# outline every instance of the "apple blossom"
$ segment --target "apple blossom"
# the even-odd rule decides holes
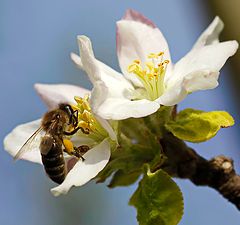
[[[71,140],[76,146],[83,145],[87,145],[91,148],[83,156],[85,160],[78,160],[74,156],[65,155],[66,165],[68,172],[64,182],[50,191],[56,196],[62,194],[66,194],[72,186],[80,186],[85,184],[97,175],[106,165],[110,159],[111,149],[116,147],[117,140],[115,132],[109,122],[93,114],[88,102],[88,98],[89,90],[84,89],[73,85],[54,85],[36,84],[35,86],[36,90],[49,109],[54,109],[58,107],[59,103],[69,103],[79,111],[79,126],[84,130],[88,130],[90,134],[85,134],[79,130],[76,134],[72,136]],[[17,126],[13,131],[6,136],[4,140],[4,149],[14,157],[22,146],[28,139],[41,125],[41,119],[39,119],[34,121]],[[20,157],[22,159],[42,164],[39,147],[41,139],[41,135],[36,137],[28,150]],[[85,96],[84,98],[75,96]],[[74,96],[76,101],[74,104]]]
[[[212,89],[218,87],[218,82],[219,72],[228,58],[236,52],[239,44],[235,41],[229,41],[219,42],[218,37],[223,28],[223,22],[217,16],[199,38],[189,53],[188,53],[174,65],[171,60],[170,53],[167,42],[159,29],[148,19],[139,13],[132,10],[128,10],[123,18],[117,22],[117,54],[122,74],[117,72],[95,58],[90,39],[85,36],[78,36],[78,41],[80,52],[80,57],[72,52],[71,56],[76,65],[87,73],[94,87],[92,93],[91,104],[94,113],[106,119],[120,120],[132,117],[137,118],[143,117],[151,114],[157,111],[161,105],[172,106],[180,102],[190,93],[200,90]]]

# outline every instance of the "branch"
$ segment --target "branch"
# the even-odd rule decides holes
[[[171,175],[175,177],[191,180],[195,185],[208,186],[218,191],[220,194],[231,202],[240,210],[240,176],[236,174],[233,164],[233,160],[224,156],[217,156],[210,160],[207,160],[199,155],[192,149],[186,145],[183,141],[173,136],[172,134],[168,133],[160,140],[164,153],[167,157],[166,162],[160,167]]]

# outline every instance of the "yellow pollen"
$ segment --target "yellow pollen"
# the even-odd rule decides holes
[[[72,142],[68,139],[63,139],[63,143],[66,149],[70,152],[74,150],[74,146]]]

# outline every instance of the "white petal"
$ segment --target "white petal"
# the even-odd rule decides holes
[[[134,10],[130,9],[128,9],[125,14],[122,19],[125,20],[135,21],[143,23],[153,28],[156,28],[156,25],[149,19],[142,14]]]
[[[72,60],[78,68],[84,70],[82,62],[80,56],[76,55],[78,54],[72,53],[71,52],[70,56]]]
[[[78,41],[79,48],[80,50],[80,54],[81,58],[80,59],[75,57],[73,60],[80,68],[82,63],[82,67],[87,74],[91,82],[93,83],[98,80],[100,80],[100,70],[96,59],[95,59],[93,51],[91,42],[89,38],[85,36],[82,35],[77,37]]]
[[[119,85],[119,84],[125,88],[130,89],[128,88],[133,89],[132,85],[125,79],[123,75],[114,70],[110,67],[95,58],[97,65],[100,70],[100,77],[97,78],[93,83],[100,80],[104,81],[108,86],[115,86],[111,89],[115,89],[116,85],[120,86]],[[71,53],[71,58],[78,68],[79,68],[85,71],[84,67],[81,60],[80,56],[76,55],[75,53]],[[78,40],[81,41],[81,39]],[[110,85],[111,84],[113,85]]]
[[[224,25],[221,19],[217,16],[216,16],[214,20],[212,22],[207,28],[201,35],[198,39],[193,47],[194,48],[199,48],[205,46],[203,45],[208,45],[212,44],[217,43],[219,42],[218,37],[221,32],[223,29]]]
[[[155,101],[159,103],[160,104],[167,106],[171,106],[177,104],[183,100],[189,93],[200,90],[212,89],[218,86],[218,80],[219,72],[215,72],[207,70],[199,70],[201,71],[196,71],[185,76],[183,80],[183,81],[177,83],[173,86],[165,91],[164,94],[157,99]]]
[[[94,87],[92,91],[91,106],[93,107],[93,111],[100,106],[103,101],[107,98],[113,97],[114,98],[125,98],[131,96],[134,89],[130,82],[126,80],[124,76],[118,73],[106,65],[98,61],[100,66],[101,76],[101,81],[98,81],[94,83]]]
[[[106,86],[110,89],[112,89],[110,92],[116,96],[117,95],[122,95],[122,92],[126,90],[124,89],[129,89],[133,90],[133,88],[131,84],[125,79],[123,75],[114,70],[110,67],[95,58],[92,48],[92,46],[91,42],[89,38],[85,36],[78,36],[78,40],[81,57],[81,58],[75,54],[73,52],[71,55],[72,59],[78,67],[84,70],[88,75],[93,84],[98,81],[103,81]]]
[[[185,89],[182,83],[178,82],[180,83],[175,84],[172,88],[167,89],[162,96],[155,100],[156,102],[162,105],[168,106],[172,106],[178,103],[184,99],[187,95],[188,93]]]
[[[67,175],[63,183],[60,185],[52,189],[51,190],[54,196],[58,196],[61,194],[66,194],[72,186],[81,186],[85,184],[93,178],[105,167],[108,162],[109,161],[111,152],[109,143],[107,139],[106,139],[90,150],[83,156],[85,160],[84,161],[80,160],[77,162]]]
[[[218,81],[219,73],[218,71],[200,70],[201,71],[196,71],[192,73],[191,73],[184,77],[183,85],[185,90],[188,92],[192,92],[200,90],[204,90],[216,88],[218,85]]]
[[[112,139],[110,140],[117,141],[117,137],[115,132],[114,131],[112,127],[107,120],[103,119],[100,117],[96,115],[94,116],[101,125],[107,132],[108,133],[110,138]]]
[[[186,97],[187,93],[196,91],[201,90],[212,89],[218,86],[219,71],[222,67],[228,58],[233,55],[236,51],[238,47],[238,43],[235,41],[229,41],[205,46],[201,48],[194,49],[191,51],[175,65],[174,72],[172,75],[171,79],[169,79],[165,93],[156,101],[164,105],[172,105],[176,104],[182,100]]]
[[[238,43],[235,41],[225,41],[227,42],[223,42],[211,45],[208,45],[201,48],[195,49],[191,51],[176,64],[174,69],[174,73],[169,81],[169,83],[178,81],[183,80],[183,78],[187,75],[196,71],[198,75],[200,70],[206,70],[215,72],[220,70],[230,56],[234,55],[238,47]]]
[[[13,131],[6,136],[4,140],[4,147],[6,151],[14,157],[18,152],[24,144],[38,128],[39,128],[41,124],[41,120],[39,119],[34,121],[20,125],[13,129]],[[41,158],[39,147],[41,139],[39,135],[29,147],[28,151],[24,153],[21,157],[21,159],[22,159],[37,163],[42,163]]]
[[[72,136],[71,139],[72,143],[73,141],[74,146],[87,145],[91,146],[94,145],[95,142],[96,141],[90,138],[85,135],[81,135],[81,134],[79,131],[77,134]]]
[[[81,59],[74,56],[74,60],[80,68],[82,62],[82,68],[87,72],[89,77],[93,83],[93,89],[91,95],[90,102],[93,112],[97,114],[99,108],[105,100],[109,98],[124,99],[130,96],[134,89],[130,82],[127,81],[122,75],[103,63],[95,59],[91,46],[91,41],[85,36],[78,36],[78,40],[81,54]],[[94,74],[97,73],[97,75]]]
[[[110,67],[103,63],[99,61],[98,61],[100,69],[101,69],[101,79],[108,87],[108,88],[112,87],[112,89],[115,89],[117,86],[119,90],[120,86],[123,89],[129,89],[133,90],[134,89],[130,82],[128,82],[122,74],[114,70]]]
[[[108,98],[101,106],[96,113],[100,116],[105,119],[120,120],[130,118],[130,117],[137,118],[143,117],[151,114],[155,112],[159,109],[160,105],[156,102],[147,100],[145,99],[133,101],[126,99]]]
[[[49,84],[35,84],[35,88],[38,94],[49,109],[53,109],[58,107],[59,103],[75,103],[74,98],[74,96],[78,96],[82,97],[86,94],[88,94],[91,92],[88,90],[77,86],[65,84],[53,84],[55,85]]]
[[[98,82],[95,82],[92,90],[90,98],[90,102],[91,108],[93,112],[96,112],[101,105],[105,100],[107,97],[108,93],[108,89],[104,83],[105,82],[100,81],[96,81]]]
[[[238,43],[235,41],[228,41],[219,43],[218,37],[224,26],[222,21],[217,16],[209,26],[202,34],[199,38],[190,52],[185,56],[175,65],[173,73],[166,83],[167,88],[167,92],[178,88],[180,93],[184,93],[180,98],[176,96],[171,95],[172,97],[171,101],[167,102],[173,102],[178,103],[178,99],[182,99],[186,94],[188,92],[192,92],[200,90],[210,89],[214,88],[218,86],[218,82],[219,72],[222,67],[230,56],[234,55],[238,47]]]
[[[149,25],[149,23],[143,23],[143,21],[136,18],[136,21],[130,20],[121,20],[117,22],[117,51],[119,63],[122,71],[128,79],[132,81],[136,86],[142,86],[139,80],[133,75],[128,73],[127,70],[128,66],[136,59],[140,60],[144,63],[147,59],[147,55],[150,53],[156,53],[164,51],[164,58],[170,60],[170,55],[168,46],[166,41],[160,30],[157,28]],[[170,63],[167,70],[171,70],[171,65]]]

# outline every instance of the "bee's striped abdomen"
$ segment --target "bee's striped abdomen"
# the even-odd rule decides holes
[[[43,154],[41,153],[42,158],[42,162],[44,166],[46,172],[51,179],[55,182],[59,184],[61,184],[64,180],[66,175],[65,162],[63,155],[61,139],[55,136],[52,137],[54,141],[50,149],[47,154]],[[48,136],[45,136],[42,141],[42,142],[46,142],[46,138],[48,138]],[[41,149],[41,144],[40,147]],[[45,141],[44,139],[45,137]]]

